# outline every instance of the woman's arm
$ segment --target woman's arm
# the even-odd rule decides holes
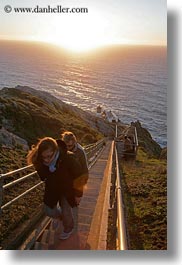
[[[35,166],[35,170],[36,169],[39,176],[42,181],[45,181],[47,177],[49,172],[47,168],[47,167],[42,165],[42,166],[37,167],[37,169]]]

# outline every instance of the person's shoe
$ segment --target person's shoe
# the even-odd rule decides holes
[[[70,232],[67,232],[63,231],[60,235],[59,239],[66,240],[64,239],[68,239],[73,232],[73,228]]]

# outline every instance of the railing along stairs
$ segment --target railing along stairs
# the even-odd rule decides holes
[[[38,173],[34,169],[33,165],[29,165],[10,172],[4,174],[0,174],[0,214],[6,209],[13,204],[18,200],[26,195],[44,183],[41,181],[27,190],[20,194],[4,204],[3,201],[4,193],[5,191],[10,189],[24,181],[28,181],[31,177],[36,175]],[[105,143],[105,138],[104,138],[95,143],[85,146],[85,151],[87,155],[89,168],[94,164]],[[8,178],[16,175],[18,174],[22,174],[24,175],[6,184],[4,184],[4,180],[8,181]],[[29,170],[33,171],[27,174],[28,169]]]

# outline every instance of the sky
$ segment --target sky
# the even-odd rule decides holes
[[[113,44],[129,44],[166,45],[167,39],[167,5],[166,0],[77,0],[15,0],[0,0],[0,39],[27,40],[50,42],[74,50],[82,50],[91,49],[98,46]],[[48,8],[49,5],[51,9],[61,6],[62,10],[65,12],[66,8],[84,8],[88,12],[73,13],[28,13],[15,12],[13,8],[36,8],[36,11],[42,8]],[[6,13],[4,9],[8,11]]]

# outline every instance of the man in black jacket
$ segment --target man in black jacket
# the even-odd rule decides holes
[[[62,139],[65,143],[67,147],[68,150],[74,153],[77,159],[81,166],[81,174],[79,178],[77,179],[78,183],[78,187],[80,182],[84,185],[87,183],[89,174],[88,171],[88,167],[87,156],[84,149],[77,141],[76,137],[72,132],[66,131],[61,135]],[[79,205],[79,198],[77,201]],[[76,180],[75,183],[76,185]]]

